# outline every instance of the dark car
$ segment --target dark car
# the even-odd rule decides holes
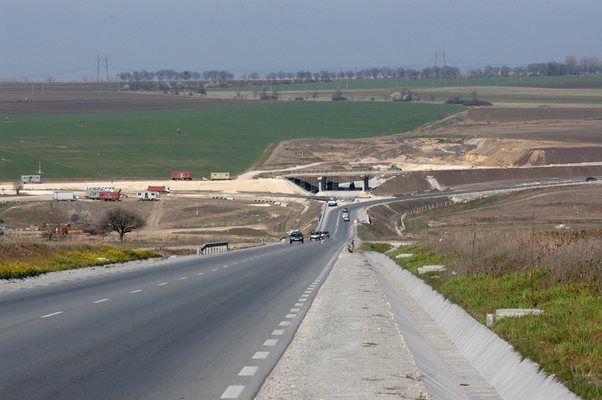
[[[320,239],[329,239],[330,236],[328,231],[322,231],[320,235]]]
[[[319,231],[312,231],[310,234],[310,241],[315,240],[320,240],[321,234],[321,232]]]
[[[303,243],[304,241],[304,236],[302,232],[298,231],[293,231],[292,233],[291,231],[289,238],[290,244],[291,244],[296,241]]]
[[[597,181],[597,178],[592,176],[589,176],[585,178],[585,181],[588,182],[593,181]]]

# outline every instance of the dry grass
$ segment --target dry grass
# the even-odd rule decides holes
[[[479,230],[475,227],[473,231],[456,231],[446,232],[437,240],[429,239],[437,253],[454,254],[456,260],[455,271],[461,275],[473,276],[481,274],[487,274],[495,277],[517,272],[528,272],[538,267],[546,271],[547,285],[570,283],[584,284],[602,295],[602,232],[598,230],[529,232],[521,229],[491,230]]]

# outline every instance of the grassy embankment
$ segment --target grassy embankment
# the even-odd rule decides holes
[[[161,256],[153,251],[119,248],[108,246],[57,246],[40,243],[14,243],[9,242],[0,244],[0,279],[9,279],[30,277],[50,272],[66,270],[146,259]]]
[[[563,238],[538,238],[540,244],[548,250],[547,256],[530,254],[529,235],[513,232],[505,234],[492,233],[488,235],[480,234],[479,254],[475,257],[469,234],[445,239],[451,243],[428,247],[420,245],[392,251],[387,254],[401,266],[418,276],[451,301],[459,305],[475,318],[484,323],[487,313],[493,313],[500,308],[539,308],[545,311],[543,315],[497,320],[491,329],[513,345],[522,355],[535,361],[548,373],[554,375],[575,393],[585,399],[602,399],[602,287],[596,272],[600,265],[599,245],[590,251],[578,252],[592,246],[574,239],[569,243]],[[444,264],[449,269],[444,273],[418,274],[418,267],[433,264]],[[409,253],[414,255],[408,258],[395,258],[399,253]],[[367,246],[382,251],[387,247],[377,246]],[[569,265],[562,262],[570,257],[573,262]]]
[[[0,115],[0,156],[0,180],[12,180],[22,174],[34,173],[40,159],[45,178],[81,178],[168,177],[171,170],[188,169],[197,179],[214,171],[228,171],[232,174],[238,174],[251,166],[273,142],[295,138],[353,138],[385,135],[411,130],[429,122],[459,111],[461,107],[448,105],[369,102],[283,102],[222,105],[210,105],[193,109],[167,110],[139,112],[83,113],[43,115]]]

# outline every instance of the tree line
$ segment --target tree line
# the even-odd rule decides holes
[[[424,68],[420,70],[413,69],[382,67],[367,68],[358,70],[323,71],[272,72],[262,75],[256,72],[244,74],[237,78],[237,83],[246,82],[252,85],[256,81],[266,80],[287,83],[312,82],[325,82],[348,79],[410,79],[433,78],[482,77],[517,76],[552,76],[598,74],[602,73],[602,63],[598,57],[584,57],[580,59],[574,56],[567,56],[564,62],[556,62],[534,63],[522,66],[510,66],[506,65],[496,66],[488,65],[481,69],[474,69],[462,74],[458,67],[450,66],[435,66]],[[232,72],[225,70],[214,70],[202,72],[189,71],[187,70],[179,72],[173,69],[162,69],[155,72],[144,70],[128,72],[118,74],[118,78],[123,81],[198,81],[202,80],[225,84],[234,81],[235,76]]]

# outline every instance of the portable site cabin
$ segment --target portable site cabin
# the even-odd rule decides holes
[[[24,183],[41,183],[41,175],[21,175],[21,182]]]
[[[99,199],[100,197],[100,193],[103,192],[113,192],[115,191],[114,187],[110,186],[101,186],[97,187],[87,187],[85,197],[91,199]]]
[[[159,193],[155,191],[151,191],[145,190],[146,191],[141,191],[136,194],[137,199],[144,201],[148,201],[159,200]]]
[[[230,179],[230,175],[229,172],[211,172],[210,175],[210,179],[213,180],[228,180]]]

